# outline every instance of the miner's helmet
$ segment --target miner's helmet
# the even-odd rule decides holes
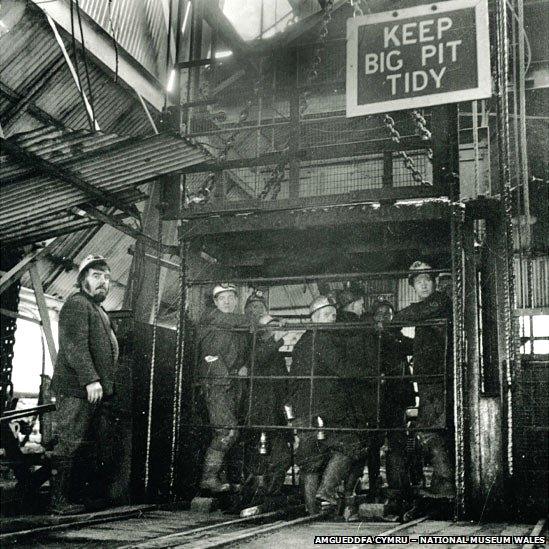
[[[422,274],[421,271],[429,270],[432,269],[432,266],[425,262],[417,260],[410,266],[409,270],[408,281],[409,285],[413,287],[415,278],[418,274]],[[432,278],[434,283],[435,278],[432,273],[426,273]]]
[[[228,291],[233,292],[236,296],[237,292],[237,289],[235,285],[230,283],[222,283],[215,286],[212,293],[214,299],[220,294]]]
[[[77,282],[76,281],[77,286],[80,285],[87,272],[90,268],[95,267],[105,269],[110,269],[104,256],[99,255],[95,254],[90,254],[84,258],[80,264],[78,269]]]
[[[384,298],[380,296],[375,301],[373,305],[373,313],[375,314],[379,309],[384,308],[389,308],[394,314],[395,310],[395,309],[392,303]]]
[[[265,300],[265,296],[262,290],[255,290],[247,299],[245,304],[245,308],[247,308],[251,303],[255,302],[259,302],[262,303],[267,309],[267,305]]]
[[[334,299],[330,297],[326,296],[319,296],[310,304],[309,309],[309,313],[311,316],[317,311],[323,308],[328,307],[336,307],[336,303]]]

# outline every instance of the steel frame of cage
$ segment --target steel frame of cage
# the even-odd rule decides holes
[[[423,380],[442,379],[444,410],[447,404],[447,365],[445,364],[442,372],[434,374],[388,375],[381,372],[380,359],[376,363],[376,375],[353,376],[321,375],[315,375],[315,360],[314,345],[319,331],[338,331],[367,329],[374,327],[373,322],[343,322],[335,324],[326,324],[308,323],[271,327],[233,328],[229,329],[217,327],[209,327],[215,330],[238,333],[250,333],[252,337],[252,351],[250,359],[250,375],[204,376],[194,376],[192,383],[193,388],[205,386],[206,382],[197,380],[212,380],[216,379],[250,381],[249,392],[245,395],[248,402],[248,411],[247,418],[251,417],[251,408],[253,400],[253,380],[265,380],[310,381],[310,394],[308,410],[309,427],[288,425],[266,424],[258,425],[248,422],[232,426],[209,423],[205,424],[189,423],[190,428],[203,428],[222,429],[226,428],[247,429],[275,429],[304,431],[309,430],[319,430],[318,426],[313,426],[313,411],[314,385],[315,381],[339,380],[376,381],[376,404],[377,416],[376,427],[352,428],[331,427],[326,426],[321,429],[327,431],[360,432],[364,433],[390,430],[399,431],[415,430],[420,431],[438,431],[446,428],[432,427],[409,429],[404,426],[400,428],[379,427],[379,411],[381,403],[381,384],[386,380],[418,381]],[[261,332],[272,332],[281,330],[288,331],[312,330],[313,334],[313,350],[311,360],[310,375],[295,375],[289,374],[284,376],[262,375],[255,375],[256,343],[257,334]],[[447,328],[447,323],[445,319],[435,319],[431,321],[414,322],[413,326],[435,326]],[[390,323],[392,328],[400,328],[413,325],[409,322]],[[446,345],[443,353],[446,355]]]

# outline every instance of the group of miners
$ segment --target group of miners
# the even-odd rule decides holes
[[[290,326],[269,314],[264,295],[258,289],[247,298],[243,314],[238,312],[238,288],[230,283],[216,285],[212,291],[213,305],[207,308],[198,324],[195,343],[199,362],[195,373],[213,433],[203,461],[200,490],[210,493],[224,493],[233,488],[226,474],[228,453],[239,438],[256,445],[256,456],[248,462],[248,479],[266,494],[276,494],[282,489],[288,469],[297,465],[308,512],[315,513],[320,504],[337,504],[340,485],[350,494],[368,465],[370,490],[375,490],[380,481],[380,449],[387,438],[386,472],[389,492],[397,500],[405,497],[411,481],[406,456],[407,409],[413,408],[419,393],[416,433],[433,468],[430,492],[452,497],[454,480],[450,441],[447,434],[447,408],[451,403],[451,370],[448,366],[447,325],[428,322],[433,319],[451,319],[451,302],[445,290],[437,290],[437,281],[429,265],[418,260],[410,268],[409,281],[420,300],[397,312],[389,301],[378,301],[368,317],[365,313],[364,292],[350,285],[335,295],[321,295],[309,305],[310,324],[293,348],[289,369],[281,349]],[[57,397],[58,443],[54,450],[51,483],[53,512],[63,514],[80,512],[84,508],[71,491],[71,477],[77,467],[78,453],[92,440],[104,466],[109,457],[101,457],[101,448],[112,447],[100,439],[111,412],[115,371],[119,352],[117,338],[102,304],[110,289],[110,270],[104,257],[92,254],[81,263],[77,280],[78,291],[67,300],[59,315],[59,353],[51,385]],[[416,326],[413,340],[402,335],[400,326]]]
[[[407,410],[416,405],[415,379],[419,401],[415,430],[434,472],[426,495],[452,497],[454,488],[450,441],[446,434],[448,411],[451,401],[451,373],[447,367],[448,347],[448,324],[428,322],[435,319],[451,320],[451,302],[447,290],[436,290],[437,282],[430,265],[417,260],[410,268],[409,282],[421,300],[397,312],[389,301],[378,301],[370,315],[365,315],[364,291],[351,285],[333,295],[322,295],[309,304],[310,325],[293,347],[289,370],[280,349],[289,330],[282,319],[270,317],[263,295],[257,291],[247,298],[243,314],[238,313],[238,288],[231,284],[218,284],[213,290],[213,304],[200,319],[198,333],[198,379],[214,435],[205,455],[200,489],[214,493],[226,492],[232,489],[225,473],[226,457],[239,437],[254,440],[260,454],[265,454],[269,445],[269,459],[252,459],[251,476],[267,494],[279,492],[291,464],[297,465],[306,505],[310,513],[316,513],[320,504],[337,505],[339,498],[338,488],[344,485],[344,493],[351,493],[368,464],[370,491],[379,490],[380,450],[386,438],[388,447],[386,469],[389,497],[396,509],[408,497],[411,487],[411,474],[406,453]],[[404,337],[399,328],[406,325],[415,327],[415,338]]]

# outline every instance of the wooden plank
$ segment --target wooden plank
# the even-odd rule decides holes
[[[57,357],[57,352],[54,340],[51,322],[47,305],[39,273],[35,262],[32,262],[30,269],[30,273],[36,301],[38,308],[42,325],[42,329],[46,340],[48,350],[52,364],[55,365]]]
[[[547,518],[541,518],[536,524],[532,530],[529,535],[532,537],[535,537],[540,535],[544,528],[546,523]],[[534,548],[534,544],[524,544],[521,549],[532,549]]]

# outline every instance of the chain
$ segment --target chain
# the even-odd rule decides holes
[[[333,4],[333,0],[328,0],[325,5],[322,20],[319,31],[319,40],[315,48],[311,65],[307,73],[307,88],[318,78],[319,70],[322,60],[322,54],[325,49],[329,30],[328,28],[332,18]],[[276,164],[271,173],[269,178],[259,196],[260,199],[265,200],[271,194],[271,200],[276,200],[281,189],[281,183],[284,178],[287,161],[285,160]],[[309,107],[309,98],[311,94],[310,89],[305,89],[300,96],[299,115],[302,116]],[[287,149],[289,145],[289,138],[284,145],[283,150]]]
[[[454,282],[453,289],[453,356],[454,370],[453,374],[454,384],[454,427],[456,474],[456,492],[455,511],[456,519],[462,516],[464,509],[465,477],[464,454],[465,450],[464,441],[464,385],[466,361],[465,353],[464,318],[463,297],[464,293],[463,286],[464,250],[463,236],[464,208],[460,205],[454,205],[451,214],[452,273]]]
[[[0,326],[1,339],[0,368],[0,411],[3,412],[6,406],[13,396],[12,371],[13,366],[12,362],[14,354],[13,349],[15,342],[15,334],[17,326],[17,319],[2,315]],[[13,312],[18,312],[19,301],[20,279],[5,290],[2,296],[2,307]],[[3,271],[8,271],[22,259],[23,254],[18,252],[2,252],[0,260],[0,266]]]
[[[146,455],[145,464],[145,477],[144,481],[146,494],[149,488],[150,472],[151,443],[152,435],[152,418],[154,390],[154,380],[156,357],[158,322],[158,316],[160,305],[160,285],[161,263],[161,251],[156,250],[157,258],[155,276],[155,298],[153,308],[154,317],[153,322],[152,340],[151,347],[151,360],[149,382],[149,396],[147,422]],[[159,215],[158,226],[158,239],[162,243],[163,224],[161,215]]]
[[[271,193],[271,199],[275,201],[281,189],[281,183],[285,176],[286,160],[283,160],[276,165],[273,170],[262,191],[259,196],[260,199],[265,200]]]
[[[350,3],[353,8],[353,18],[359,17],[364,15],[364,12],[361,6],[361,0],[350,0]]]
[[[507,402],[508,454],[508,466],[509,474],[513,476],[514,468],[513,445],[513,381],[513,374],[520,369],[519,328],[519,317],[512,313],[515,306],[515,282],[513,236],[512,205],[512,190],[507,184],[503,190],[503,202],[505,213],[504,219],[506,236],[505,240],[506,250],[506,267],[503,271],[504,286],[507,290],[507,295],[504,301],[505,337],[507,350],[506,379]]]
[[[185,207],[193,203],[198,204],[208,202],[219,179],[222,175],[222,171],[212,171],[206,177],[197,193],[193,195],[187,195],[185,199]],[[221,152],[217,158],[220,163],[226,160],[230,151],[235,144],[236,138],[240,131],[240,126],[248,120],[254,101],[248,98],[244,107],[241,111],[239,115],[237,124],[234,130],[227,139]],[[254,91],[254,98],[258,96],[261,88],[261,81],[257,80],[254,84],[253,93]],[[224,115],[224,113],[216,112],[211,115],[217,117]]]
[[[176,356],[174,388],[172,411],[172,435],[170,461],[170,492],[173,497],[176,475],[176,462],[179,451],[180,430],[181,424],[181,409],[183,378],[183,365],[185,353],[186,321],[186,313],[188,304],[187,295],[186,274],[187,276],[186,261],[189,251],[189,242],[184,240],[181,234],[180,239],[179,307],[177,311],[176,330]]]
[[[328,34],[328,28],[332,18],[333,4],[333,0],[329,0],[325,3],[323,16],[319,31],[319,40],[314,51],[312,63],[307,73],[307,85],[308,87],[318,78],[319,70],[322,60],[322,54],[325,50]],[[300,100],[300,115],[303,115],[309,106],[309,98],[311,94],[310,90],[306,89],[301,95]]]
[[[396,153],[401,157],[404,163],[406,168],[410,171],[415,182],[424,186],[429,186],[432,184],[425,180],[422,175],[416,167],[413,159],[404,150],[400,150]],[[384,116],[384,122],[390,133],[392,141],[399,145],[401,144],[401,136],[399,132],[396,128],[394,119],[386,113]]]
[[[432,141],[432,132],[428,129],[426,124],[426,120],[422,113],[416,109],[411,111],[411,115],[417,127],[418,133],[420,137],[423,141]],[[434,161],[433,160],[433,151],[430,146],[427,150],[427,155],[430,162]]]

